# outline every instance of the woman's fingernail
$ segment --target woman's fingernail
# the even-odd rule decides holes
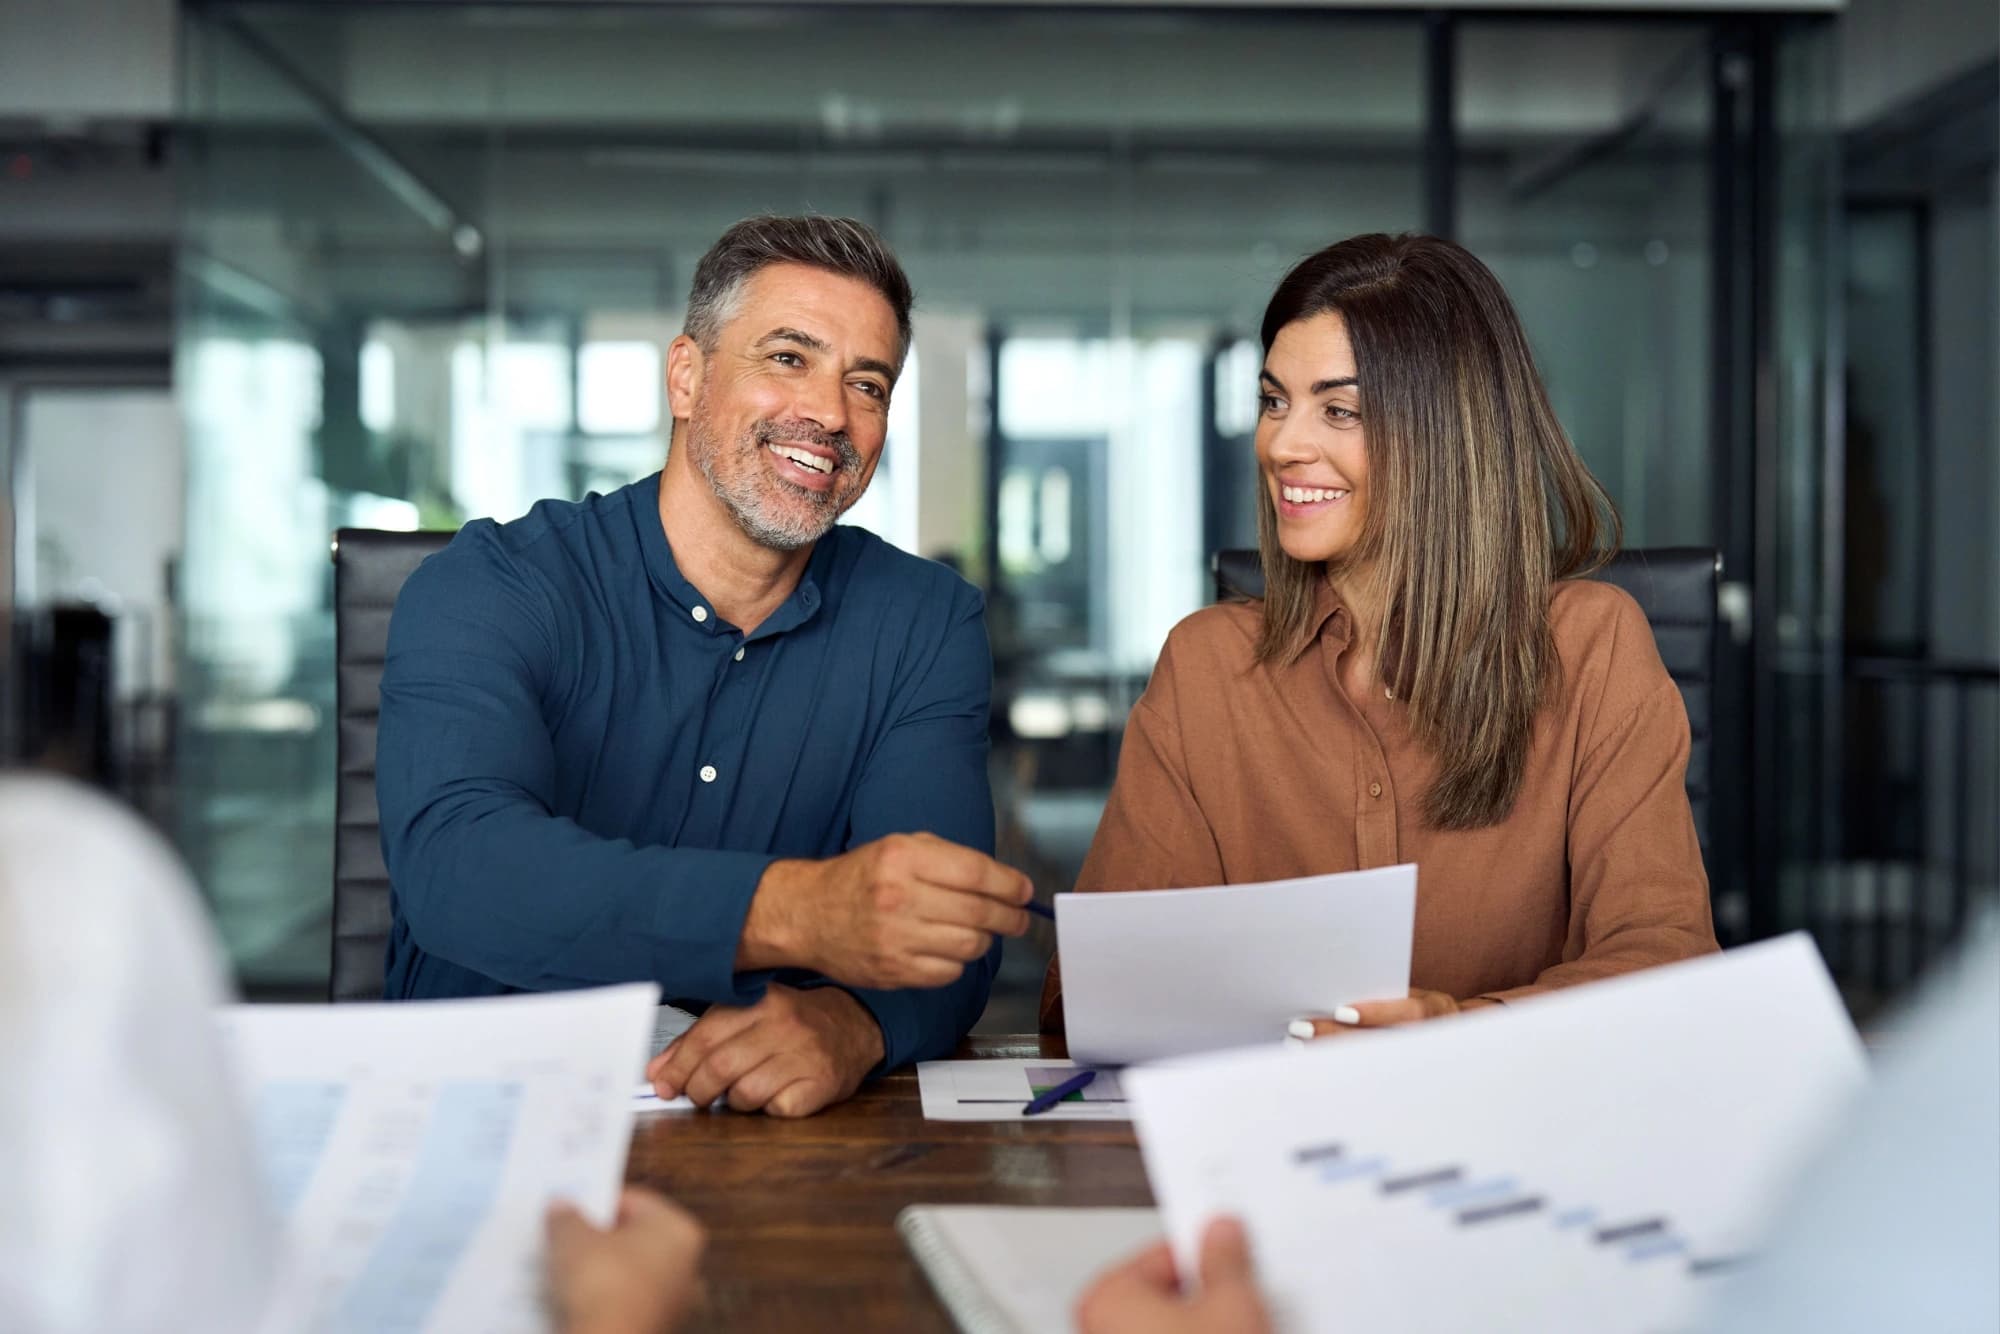
[[[1336,1022],[1346,1025],[1357,1025],[1362,1021],[1357,1009],[1351,1006],[1340,1006],[1333,1009],[1332,1016]]]
[[[1287,1028],[1287,1036],[1302,1040],[1310,1040],[1316,1036],[1316,1029],[1311,1019],[1299,1018],[1289,1021]]]
[[[1309,1039],[1303,1039],[1296,1036],[1288,1035],[1283,1039],[1283,1044],[1286,1049],[1298,1050],[1307,1048],[1311,1044]]]

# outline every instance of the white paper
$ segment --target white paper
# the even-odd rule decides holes
[[[961,1328],[1004,1328],[1020,1334],[1040,1334],[1072,1328],[1075,1305],[1099,1273],[1159,1239],[1162,1233],[1159,1215],[1153,1209],[953,1206],[912,1206],[899,1217],[899,1229],[926,1238],[910,1240],[933,1285]]]
[[[1363,871],[1213,888],[1057,895],[1055,902],[1068,1050],[1078,1061],[1119,1064],[1281,1041],[1289,1020],[1360,1001],[1396,998],[1408,993],[1417,871],[1409,864]]]
[[[649,1044],[645,1058],[641,1062],[639,1080],[633,1094],[635,1110],[639,1112],[678,1111],[695,1110],[693,1102],[685,1096],[661,1100],[644,1078],[644,1069],[651,1060],[696,1023],[698,1017],[675,1006],[664,1004],[657,1007]]]
[[[1206,1220],[1225,1212],[1244,1218],[1261,1276],[1283,1331],[1652,1330],[1680,1328],[1727,1269],[1759,1244],[1775,1197],[1865,1080],[1864,1052],[1811,942],[1795,936],[1433,1023],[1319,1041],[1302,1051],[1240,1052],[1125,1072],[1151,1182],[1178,1255],[1191,1258]]]
[[[337,1334],[469,1331],[539,1334],[548,1328],[542,1297],[545,1206],[566,1198],[600,1224],[612,1218],[631,1138],[631,1074],[648,1038],[659,989],[644,984],[575,992],[464,1001],[326,1006],[238,1006],[220,1010],[220,1024],[251,1114],[266,1193],[285,1224],[300,1276],[304,1323]]]
[[[922,1062],[918,1067],[921,1100],[925,1119],[955,1121],[1022,1121],[1024,1106],[1040,1091],[1060,1084],[1083,1067],[1072,1061],[1040,1059],[995,1059]],[[1101,1070],[1089,1086],[1076,1095],[1026,1121],[1086,1120],[1091,1121],[1128,1121],[1129,1112],[1117,1071]]]

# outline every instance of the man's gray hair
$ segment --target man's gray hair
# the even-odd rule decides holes
[[[913,296],[909,280],[882,238],[863,222],[843,217],[760,215],[730,226],[695,267],[686,314],[685,331],[705,352],[713,352],[721,327],[732,317],[746,281],[765,266],[781,263],[801,264],[846,276],[870,285],[883,296],[895,314],[899,331],[898,366],[905,359],[911,339],[910,312]]]

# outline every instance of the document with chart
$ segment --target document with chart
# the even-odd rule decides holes
[[[1193,1255],[1205,1220],[1226,1212],[1245,1220],[1262,1279],[1287,1334],[1345,1331],[1638,1331],[1686,1328],[1720,1277],[1753,1256],[1794,1175],[1865,1082],[1864,1053],[1829,976],[1807,937],[1799,935],[1407,1029],[1327,1039],[1302,1051],[1241,1052],[1125,1071],[1123,1080],[1166,1231],[1183,1258]]]
[[[634,1120],[631,1090],[655,1024],[658,989],[648,984],[546,995],[382,1005],[229,1007],[219,1019],[253,1122],[257,1153],[273,1213],[285,1221],[297,1292],[313,1328],[340,1334],[446,1334],[451,1331],[538,1334],[547,1329],[542,1292],[544,1210],[553,1198],[569,1199],[600,1224],[614,1213]]]

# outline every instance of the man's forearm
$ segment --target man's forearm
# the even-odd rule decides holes
[[[819,873],[820,863],[796,858],[771,862],[759,880],[744,921],[734,964],[739,973],[790,967],[815,967],[809,946],[810,934],[801,918],[800,904],[809,901],[811,883]]]

